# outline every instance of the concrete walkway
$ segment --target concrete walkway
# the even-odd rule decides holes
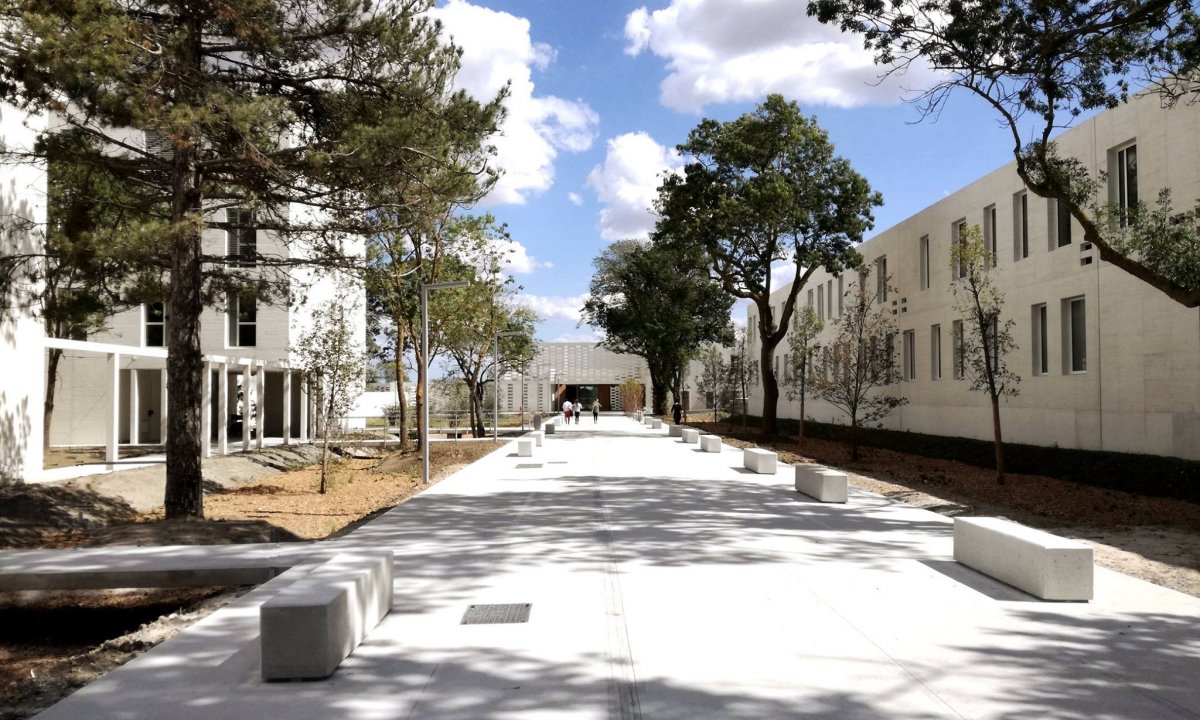
[[[709,454],[620,417],[559,428],[531,458],[518,458],[513,442],[344,538],[320,549],[391,548],[396,555],[394,610],[328,681],[264,684],[258,675],[258,605],[308,569],[297,566],[43,713],[44,720],[88,718],[430,719],[719,718],[1200,718],[1200,600],[1099,568],[1092,603],[1045,603],[953,563],[949,519],[854,490],[847,505],[821,505],[792,491],[790,467],[771,477],[742,472],[740,450]],[[531,603],[527,624],[460,625],[468,604]]]

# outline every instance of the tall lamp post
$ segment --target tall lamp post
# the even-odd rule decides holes
[[[493,367],[493,388],[494,404],[493,427],[493,441],[498,443],[498,392],[499,388],[498,384],[499,362],[499,338],[506,337],[524,335],[522,331],[508,331],[504,332],[498,332],[494,334],[495,351]]]
[[[422,485],[428,485],[429,481],[429,409],[430,399],[428,388],[429,359],[428,354],[428,291],[435,290],[466,287],[470,285],[468,280],[421,284],[421,343],[423,363],[422,382],[421,444],[422,450]]]

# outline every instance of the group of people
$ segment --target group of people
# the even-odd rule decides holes
[[[583,412],[583,405],[577,400],[573,402],[568,399],[563,401],[562,410],[565,424],[570,424],[573,416],[577,425]],[[599,401],[597,399],[592,402],[591,408],[594,424],[598,422],[599,412],[601,408]]]

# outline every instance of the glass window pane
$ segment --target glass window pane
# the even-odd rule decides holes
[[[1071,302],[1070,308],[1071,316],[1071,361],[1072,371],[1077,372],[1086,371],[1086,335],[1085,306],[1083,298]]]

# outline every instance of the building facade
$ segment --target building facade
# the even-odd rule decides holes
[[[1200,310],[1185,308],[1143,282],[1099,259],[1097,251],[1082,239],[1082,229],[1054,203],[1026,191],[1011,162],[869,240],[858,248],[875,281],[880,273],[890,276],[894,291],[878,291],[897,324],[898,382],[888,390],[909,400],[885,419],[885,427],[933,434],[991,439],[991,417],[987,394],[969,391],[953,350],[962,324],[953,306],[951,248],[963,226],[981,226],[985,243],[996,257],[992,277],[1004,296],[1003,319],[1013,319],[1016,347],[1005,360],[1020,376],[1019,395],[1003,401],[1001,412],[1005,440],[1017,443],[1200,458]],[[1160,188],[1171,188],[1176,208],[1189,208],[1200,196],[1200,104],[1183,104],[1164,110],[1156,97],[1145,97],[1097,115],[1058,137],[1059,152],[1080,159],[1095,176],[1104,173],[1109,201],[1120,207],[1154,200]],[[825,339],[831,338],[856,273],[835,277],[819,269],[800,291],[796,306],[811,305],[826,322]],[[847,422],[840,410],[810,398],[805,408],[813,420]],[[780,399],[779,416],[796,418],[800,402]],[[790,287],[773,292],[770,305],[777,318]],[[776,349],[777,378],[788,363],[786,341]],[[751,394],[751,413],[762,404],[761,385]],[[747,327],[756,328],[756,310],[750,308]]]

